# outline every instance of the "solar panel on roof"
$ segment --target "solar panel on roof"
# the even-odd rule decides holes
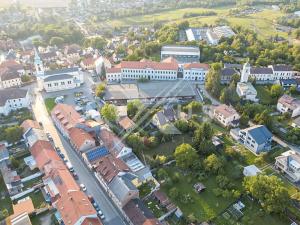
[[[109,153],[107,149],[104,147],[101,147],[94,149],[86,153],[86,155],[89,161],[94,161],[108,154]]]

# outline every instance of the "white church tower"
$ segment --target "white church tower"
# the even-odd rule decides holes
[[[45,72],[44,70],[43,63],[41,59],[38,54],[37,50],[35,49],[34,63],[36,71],[36,76],[39,77],[44,76],[44,72]]]
[[[242,75],[241,73],[241,78],[240,82],[245,83],[247,83],[250,75],[250,69],[251,67],[249,63],[248,62],[243,65]]]

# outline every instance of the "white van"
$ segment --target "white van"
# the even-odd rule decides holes
[[[69,162],[70,161],[66,162],[66,165],[67,167],[70,172],[74,172],[74,169],[71,163]]]

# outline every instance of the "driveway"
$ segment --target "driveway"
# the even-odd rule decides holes
[[[89,194],[93,196],[96,202],[97,202],[106,218],[103,222],[110,225],[120,225],[127,224],[123,219],[123,217],[116,206],[112,202],[105,191],[100,186],[97,182],[96,178],[93,175],[86,167],[77,154],[73,150],[68,142],[59,134],[47,112],[42,96],[40,92],[35,91],[35,99],[32,107],[36,120],[43,123],[44,129],[46,132],[50,133],[54,140],[55,146],[58,146],[66,157],[72,164],[75,170],[78,175],[80,182],[84,183],[87,188]]]

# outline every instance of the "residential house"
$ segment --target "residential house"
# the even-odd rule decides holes
[[[129,117],[125,116],[126,117],[122,117],[118,122],[119,126],[121,127],[123,131],[128,132],[130,132],[134,130],[136,125],[135,124]]]
[[[165,207],[171,203],[170,199],[169,199],[165,193],[159,190],[155,191],[153,193],[154,198],[159,202],[161,206]]]
[[[43,87],[46,92],[53,92],[72,89],[79,87],[80,87],[83,82],[84,81],[79,80],[75,77],[73,75],[67,74],[59,74],[61,75],[56,75],[45,77],[42,82],[43,82]]]
[[[98,219],[96,210],[94,208],[90,202],[88,198],[83,192],[79,191],[70,191],[68,192],[67,192],[60,198],[59,199],[55,205],[64,223],[64,224],[85,225],[102,225],[101,221]]]
[[[86,57],[88,58],[84,58],[80,64],[81,68],[84,70],[95,70],[96,68],[96,62],[98,59],[98,57],[90,56]]]
[[[117,201],[116,201],[119,207],[124,207],[130,200],[134,199],[139,198],[139,191],[135,185],[133,183],[136,178],[137,180],[137,178],[134,174],[126,172],[121,172],[116,176],[114,177],[112,181],[108,185],[110,190],[115,196]]]
[[[82,156],[87,165],[92,169],[97,162],[103,157],[104,157],[109,154],[109,152],[106,147],[102,146],[98,146],[98,147],[91,149],[83,153]]]
[[[31,103],[31,98],[29,93],[27,90],[12,88],[8,88],[10,89],[0,89],[0,114],[7,115],[11,112],[20,109],[25,108],[29,108]]]
[[[10,224],[13,225],[32,225],[29,215],[26,213],[22,213],[24,214],[19,214],[18,216],[14,216],[12,219],[10,216]]]
[[[169,107],[164,107],[162,111],[157,112],[153,117],[152,119],[152,123],[159,128],[161,128],[167,124],[174,122],[175,122],[176,118],[176,116],[173,108]]]
[[[71,44],[73,45],[66,46],[64,50],[64,55],[67,59],[69,62],[74,63],[78,62],[80,60],[80,56],[81,50],[80,46],[76,44]]]
[[[292,182],[299,182],[300,180],[300,152],[290,150],[283,153],[279,156],[275,158],[275,168],[284,173],[285,173]]]
[[[163,46],[161,50],[161,60],[171,57],[175,58],[180,64],[191,63],[196,63],[200,62],[200,51],[199,47],[187,46]]]
[[[38,168],[42,171],[44,171],[44,169],[45,165],[50,163],[54,161],[61,161],[61,159],[57,154],[52,145],[49,141],[39,140],[30,148],[30,151],[36,162]]]
[[[251,151],[256,154],[261,154],[259,153],[271,150],[272,134],[264,125],[256,125],[239,131],[239,139],[241,143]]]
[[[20,87],[22,83],[21,78],[17,72],[8,68],[0,68],[0,88],[7,88],[16,87]]]
[[[23,185],[20,177],[17,173],[17,171],[11,169],[8,164],[10,162],[6,161],[2,161],[0,165],[0,170],[5,184],[8,191],[9,195],[13,195],[17,194],[22,191]]]
[[[14,214],[10,216],[10,219],[13,219],[18,216],[25,213],[28,215],[32,215],[35,211],[35,209],[31,198],[29,196],[20,200],[15,204],[13,204],[13,210]]]
[[[300,100],[297,99],[292,97],[293,96],[286,95],[284,95],[278,99],[277,108],[278,111],[282,113],[291,113],[291,118],[296,117],[300,115]]]
[[[76,127],[72,127],[69,131],[69,135],[71,144],[76,151],[80,152],[84,152],[95,147],[96,147],[95,139],[92,136],[92,135],[81,129]]]
[[[225,127],[237,127],[239,124],[240,115],[237,112],[232,106],[228,106],[228,105],[223,104],[218,106],[214,109],[214,118],[219,122]]]
[[[40,140],[47,141],[48,141],[48,138],[44,131],[40,129],[32,128],[23,134],[24,141],[25,140],[26,147],[32,147],[36,142]]]
[[[41,129],[41,127],[38,122],[33,120],[28,119],[24,121],[23,122],[20,126],[21,126],[23,130],[23,134],[24,134],[29,131],[29,130],[33,128],[37,129]]]
[[[76,127],[77,125],[85,122],[85,118],[84,120],[78,112],[77,112],[73,106],[65,104],[57,104],[53,109],[51,112],[51,116],[54,123],[59,130],[65,137],[70,138],[69,134],[70,130],[72,127]]]
[[[123,207],[123,210],[131,222],[130,225],[161,225],[161,223],[157,220],[153,214],[144,204],[140,199],[134,199],[130,201]]]
[[[236,74],[240,74],[239,73],[235,68],[223,68],[221,71],[221,83],[224,84],[228,84],[232,81],[232,77]]]
[[[192,80],[197,81],[204,82],[207,74],[208,74],[209,70],[209,66],[208,64],[198,63],[188,63],[190,64],[185,64],[183,67],[183,79],[186,80]]]
[[[298,84],[296,79],[281,79],[276,83],[279,83],[285,90],[291,88],[291,87],[295,87],[298,88]]]
[[[96,172],[101,175],[101,176],[108,185],[120,172],[130,172],[130,170],[128,166],[120,159],[116,158],[110,154],[106,155],[93,162],[93,167]]]

